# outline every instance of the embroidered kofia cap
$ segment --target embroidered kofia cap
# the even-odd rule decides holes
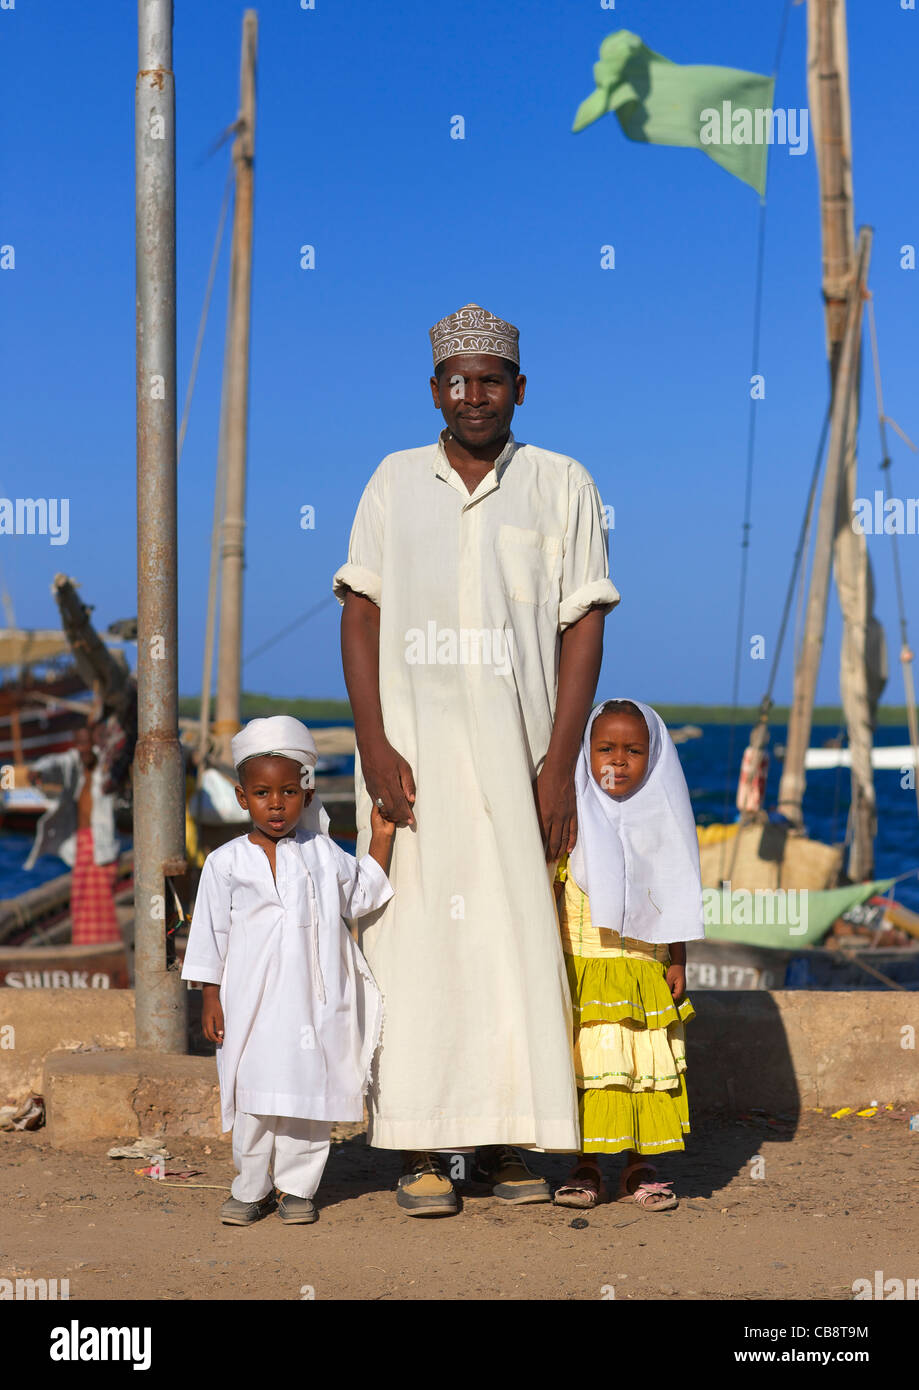
[[[443,318],[429,330],[432,347],[434,365],[454,355],[485,353],[509,359],[519,365],[519,331],[515,326],[495,316],[477,304],[469,303],[456,312]]]

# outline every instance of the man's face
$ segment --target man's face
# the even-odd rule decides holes
[[[431,386],[434,403],[441,411],[446,424],[459,443],[471,450],[484,448],[506,437],[516,406],[523,403],[526,381],[522,374],[512,378],[500,357],[484,354],[462,354],[446,359],[439,378],[431,377]]]

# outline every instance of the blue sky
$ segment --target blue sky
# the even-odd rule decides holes
[[[625,26],[672,60],[771,70],[784,0],[618,0],[617,6],[544,0],[384,3],[274,0],[260,8],[249,482],[244,650],[249,652],[328,593],[363,484],[384,453],[432,441],[441,422],[430,403],[428,326],[470,299],[519,324],[529,398],[514,421],[517,437],[575,456],[590,469],[616,518],[610,564],[623,601],[609,620],[600,694],[625,692],[653,702],[730,699],[746,444],[757,195],[697,152],[628,143],[609,116],[575,137],[569,130],[604,35]],[[70,497],[70,542],[53,548],[45,536],[0,537],[0,561],[21,625],[55,625],[49,582],[58,569],[77,577],[101,624],[135,612],[134,157],[135,6],[18,3],[0,14],[0,68],[6,116],[0,151],[0,243],[15,245],[16,269],[2,273],[0,496]],[[817,183],[813,149],[800,158],[778,148],[771,158],[762,359],[747,634],[764,634],[770,657],[826,395]],[[849,0],[856,218],[876,228],[872,273],[888,410],[915,439],[919,272],[900,269],[900,245],[919,242],[914,103],[919,17],[893,0]],[[204,155],[236,113],[242,5],[226,0],[177,0],[174,60],[177,87],[179,396],[184,396],[229,154]],[[224,250],[180,475],[180,690],[194,693],[200,683],[228,255]],[[335,604],[244,668],[244,686],[280,695],[343,696]],[[805,106],[805,12],[793,7],[775,104]],[[891,559],[883,538],[869,539],[891,652],[890,700],[901,703]],[[881,484],[870,369],[863,389],[862,494]],[[834,598],[818,698],[835,701],[840,627]],[[918,462],[894,437],[894,485],[901,496],[919,496]],[[919,536],[901,542],[906,593],[919,592]],[[759,699],[768,663],[745,661],[740,696]],[[299,247],[316,246],[316,270],[299,268]],[[616,270],[600,269],[600,247],[616,246]],[[300,530],[300,507],[315,507],[316,530]],[[465,140],[450,139],[451,116],[465,117]],[[791,694],[786,660],[777,695]]]

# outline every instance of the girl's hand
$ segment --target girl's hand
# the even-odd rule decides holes
[[[674,1000],[679,1001],[685,993],[685,966],[681,964],[671,964],[666,973],[666,981]]]
[[[218,993],[218,986],[205,984],[203,992],[202,1015],[202,1025],[205,1038],[210,1041],[222,1046],[224,1039],[224,1016]]]

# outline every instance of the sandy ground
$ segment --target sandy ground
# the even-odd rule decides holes
[[[458,1216],[436,1219],[407,1218],[394,1203],[399,1156],[367,1148],[361,1126],[340,1127],[319,1194],[320,1220],[310,1227],[283,1227],[275,1216],[246,1229],[220,1226],[216,1214],[223,1191],[164,1185],[134,1174],[138,1160],[108,1160],[103,1140],[77,1155],[56,1152],[44,1140],[44,1132],[0,1135],[0,1277],[68,1278],[72,1299],[491,1299],[851,1299],[853,1281],[883,1270],[885,1278],[919,1278],[919,1221],[915,1200],[919,1170],[919,1137],[900,1122],[878,1118],[838,1120],[808,1112],[794,1122],[698,1122],[687,1152],[660,1165],[682,1199],[678,1210],[654,1215],[624,1204],[607,1204],[585,1214],[545,1204],[508,1209],[486,1190],[465,1184]],[[167,1166],[204,1168],[197,1182],[228,1186],[233,1173],[228,1144],[170,1143],[175,1158]],[[530,1164],[556,1183],[566,1175],[565,1157],[535,1154]],[[620,1160],[607,1159],[611,1174]]]

